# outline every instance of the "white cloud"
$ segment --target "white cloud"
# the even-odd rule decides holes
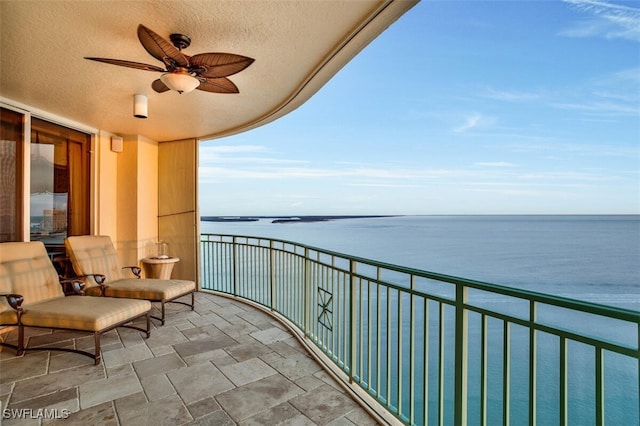
[[[490,188],[484,188],[480,189],[469,189],[473,192],[485,193],[489,193],[513,196],[528,196],[540,197],[544,196],[547,197],[553,195],[553,194],[558,195],[563,194],[562,192],[554,191],[537,190],[519,189]]]
[[[255,165],[302,165],[309,163],[305,160],[300,160],[280,158],[275,158],[271,155],[275,154],[267,147],[259,145],[221,145],[219,146],[203,146],[200,150],[200,164],[205,167],[212,164]],[[265,156],[239,156],[234,154],[254,154],[258,155],[262,154]]]
[[[554,188],[558,187],[567,188],[589,188],[593,187],[593,184],[571,182],[545,181],[536,181],[532,178],[531,180],[517,181],[483,181],[463,182],[462,185],[478,188],[479,191],[489,191],[495,189],[499,189],[507,191],[512,190],[531,190],[522,188]],[[514,180],[518,177],[515,176],[510,179]]]
[[[620,179],[616,176],[610,175],[603,175],[586,173],[576,172],[539,172],[535,173],[523,174],[519,176],[520,179],[531,180],[553,180],[556,184],[560,181],[581,181],[594,182],[615,181]]]
[[[468,117],[463,125],[456,127],[453,131],[457,133],[461,133],[473,128],[477,126],[480,121],[482,115],[478,114],[474,114],[473,116]]]
[[[300,178],[324,178],[336,176],[334,171],[322,169],[304,168],[271,168],[245,169],[238,167],[229,168],[223,167],[206,166],[200,168],[200,176],[218,179],[277,179]]]
[[[516,167],[516,164],[511,163],[507,162],[478,162],[474,163],[475,166],[486,167],[492,167],[505,168]]]
[[[226,153],[251,152],[266,152],[270,150],[266,146],[256,145],[215,145],[213,146],[203,146],[200,152]]]
[[[369,187],[390,188],[423,188],[425,185],[407,184],[382,183],[352,183],[347,186],[362,187]]]
[[[372,167],[364,168],[341,168],[287,167],[282,167],[251,169],[245,169],[238,167],[231,168],[211,166],[202,166],[199,173],[203,178],[224,179],[290,179],[305,178],[309,179],[326,178],[369,178],[402,180],[433,179],[458,177],[471,175],[469,171],[463,170],[429,169],[393,169]]]
[[[616,72],[612,77],[613,80],[621,82],[627,82],[637,88],[637,86],[640,82],[640,67],[635,67],[633,68],[627,69]]]
[[[454,128],[452,132],[459,133],[463,133],[469,130],[480,127],[485,127],[491,125],[495,122],[495,119],[483,115],[479,113],[475,113],[470,116],[466,118],[465,122],[461,125]]]
[[[608,115],[612,114],[616,115],[621,114],[635,115],[640,114],[640,105],[625,104],[603,101],[599,102],[573,103],[555,103],[551,104],[553,107],[561,109],[589,112],[596,114],[600,114]]]
[[[230,155],[241,153],[243,154],[250,153],[266,153],[270,152],[268,147],[257,145],[219,145],[215,146],[202,144],[199,151],[200,162],[206,162],[222,158],[226,158]]]
[[[488,88],[480,95],[482,96],[491,99],[503,101],[514,102],[518,102],[535,100],[541,98],[541,94],[518,91],[513,91],[497,90],[492,88]]]
[[[640,41],[640,9],[630,6],[615,4],[606,1],[586,0],[562,0],[572,5],[577,9],[589,14],[594,17],[593,19],[583,20],[576,24],[571,28],[564,30],[559,34],[570,37],[596,37],[601,36],[608,39],[621,38],[636,41]]]
[[[537,153],[549,153],[546,158],[562,158],[567,154],[592,157],[619,157],[633,159],[638,159],[638,150],[637,146],[623,146],[603,145],[556,142],[551,144],[540,143],[526,144],[512,144],[508,147],[512,152]]]
[[[271,158],[249,157],[221,157],[215,158],[216,157],[205,160],[201,162],[205,165],[210,164],[238,164],[247,165],[251,164],[256,165],[301,165],[308,164],[310,161],[302,160]]]

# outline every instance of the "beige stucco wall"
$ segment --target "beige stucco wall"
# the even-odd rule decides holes
[[[137,181],[137,238],[138,242],[137,253],[137,259],[141,259],[145,257],[156,255],[156,243],[158,239],[158,142],[142,137],[137,137],[135,142],[138,151],[137,160],[137,168],[138,172]]]
[[[158,183],[158,143],[138,135],[124,136],[123,152],[117,154],[117,172],[115,181],[116,191],[116,204],[115,208],[116,224],[116,232],[111,235],[118,251],[123,265],[140,265],[140,260],[154,253],[158,227],[157,195]],[[103,206],[103,215],[105,210],[109,206]]]
[[[123,137],[123,152],[114,152],[111,148],[111,138],[116,135],[102,130],[96,137],[93,162],[95,181],[94,225],[92,233],[100,235],[109,235],[113,240],[123,265],[140,265],[141,259],[155,254],[155,243],[158,238],[158,142],[138,135],[131,135]]]
[[[123,265],[141,265],[142,258],[156,255],[156,241],[163,240],[169,244],[169,254],[182,260],[173,267],[173,278],[197,280],[197,267],[199,222],[197,208],[197,139],[160,143],[139,135],[124,136],[123,151],[119,153],[111,151],[111,133],[101,131],[96,139],[94,162],[96,180],[95,194],[94,234],[109,235],[113,240]]]
[[[95,172],[94,189],[95,194],[93,207],[94,217],[92,233],[100,235],[109,235],[114,239],[117,231],[117,215],[113,213],[117,205],[117,169],[118,153],[111,152],[111,137],[116,136],[109,132],[101,131],[96,138],[94,148],[94,154],[92,160],[92,168]]]
[[[109,235],[113,240],[123,265],[141,265],[142,258],[156,255],[156,242],[161,239],[169,244],[169,255],[181,258],[180,262],[174,265],[173,278],[197,280],[199,217],[197,209],[197,173],[198,163],[197,152],[198,144],[196,139],[160,143],[138,135],[124,136],[123,153],[111,152],[111,133],[100,132],[96,159],[97,192],[96,215],[96,234]]]

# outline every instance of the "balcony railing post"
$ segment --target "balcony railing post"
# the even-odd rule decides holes
[[[237,255],[237,247],[236,238],[235,235],[232,239],[232,257],[233,279],[233,295],[237,297],[237,283],[238,279],[237,274],[238,274]]]
[[[457,284],[456,288],[455,311],[455,381],[454,425],[467,425],[467,379],[468,357],[468,313],[465,307],[468,292],[467,287],[461,284]]]
[[[408,337],[409,343],[409,388],[408,386],[409,394],[409,420],[412,425],[415,421],[415,400],[414,396],[415,392],[415,353],[414,349],[415,343],[414,341],[415,337],[414,330],[415,332],[415,323],[414,296],[413,292],[415,289],[415,275],[411,275],[410,280],[410,288],[412,292],[409,299],[409,316],[410,324]]]
[[[274,241],[269,239],[269,269],[270,267],[269,276],[269,282],[271,291],[270,294],[270,308],[272,311],[275,310],[277,311],[277,307],[273,305],[275,305],[278,300],[276,292],[275,266],[274,247]]]
[[[357,299],[356,288],[357,279],[356,274],[357,265],[355,260],[350,260],[349,266],[350,276],[350,289],[349,314],[350,334],[349,332],[350,358],[349,375],[350,383],[353,383],[357,359],[357,326],[355,318],[356,312],[355,304]]]
[[[537,319],[537,306],[535,301],[530,301],[529,330],[529,426],[533,426],[537,425],[537,350],[537,336],[535,326]]]
[[[311,291],[310,287],[311,283],[310,273],[311,273],[310,269],[309,249],[305,247],[304,252],[304,313],[303,313],[305,321],[304,322],[304,333],[307,338],[310,334],[311,322]]]

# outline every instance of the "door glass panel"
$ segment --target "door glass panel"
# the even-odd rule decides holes
[[[89,234],[89,195],[88,174],[90,135],[37,119],[32,119],[31,140],[31,178],[30,195],[31,215],[30,219],[31,229],[31,240],[39,240],[51,247],[62,246],[64,238],[70,235]]]
[[[4,108],[0,108],[0,242],[19,241],[23,240],[22,233],[23,215],[22,202],[22,167],[24,136],[24,115],[20,113]]]

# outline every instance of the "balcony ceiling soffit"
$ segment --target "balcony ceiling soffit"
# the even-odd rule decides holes
[[[6,100],[29,106],[95,128],[123,135],[138,134],[160,141],[199,137],[218,137],[240,132],[264,124],[293,110],[312,95],[369,42],[413,5],[413,1],[344,0],[328,1],[134,1],[0,1],[0,96]],[[231,52],[255,58],[251,67],[229,78],[239,87],[240,94],[214,94],[197,90],[181,95],[175,92],[157,93],[151,89],[151,82],[160,76],[156,73],[88,61],[85,56],[113,58],[158,65],[163,65],[147,53],[138,41],[136,31],[140,23],[167,38],[172,33],[182,33],[191,37],[193,43],[184,52],[189,55],[207,52]],[[134,119],[132,112],[133,94],[146,94],[149,101],[149,119]]]

